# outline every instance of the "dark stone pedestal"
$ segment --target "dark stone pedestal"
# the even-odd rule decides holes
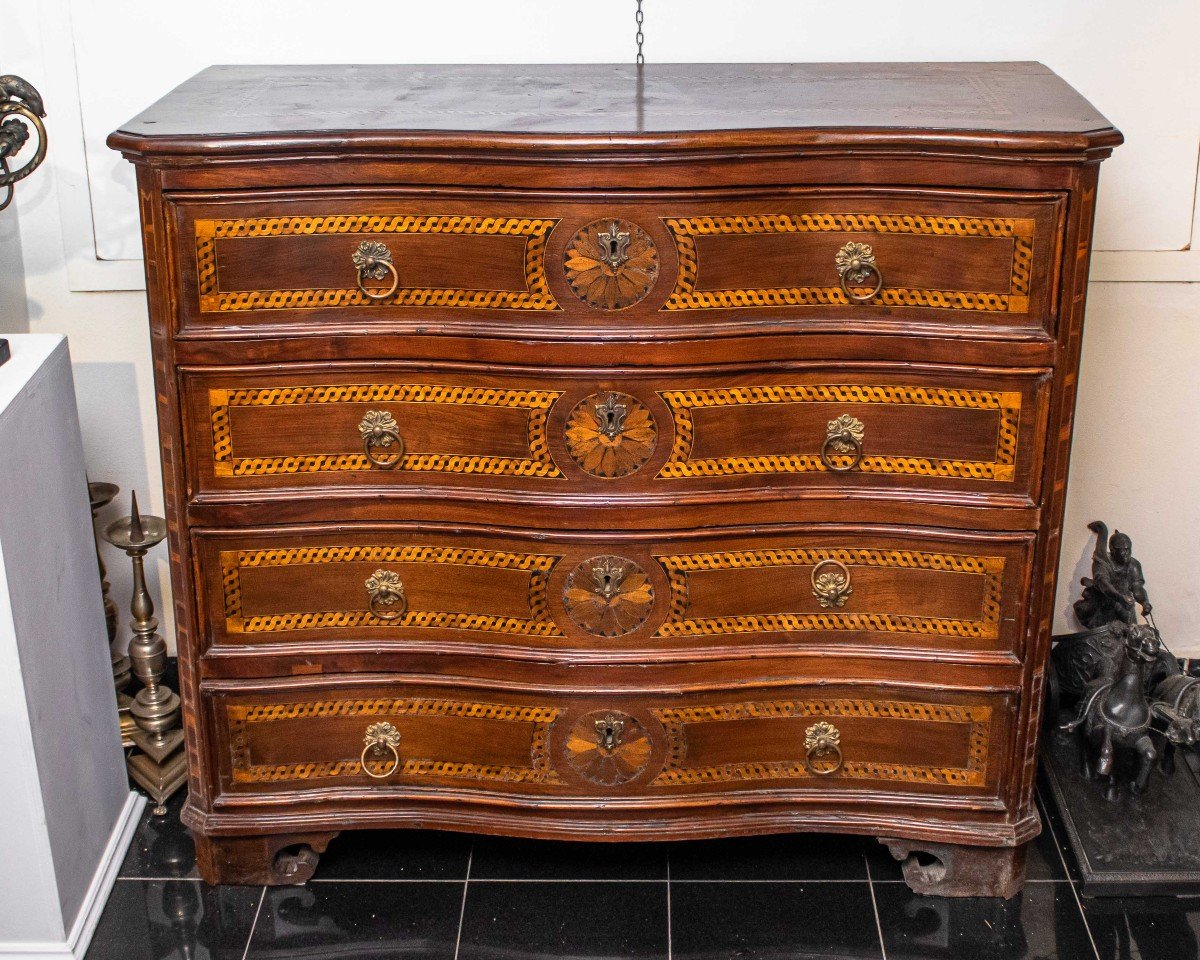
[[[1080,749],[1077,735],[1048,728],[1043,735],[1042,762],[1049,789],[1047,798],[1056,807],[1080,873],[1080,892],[1086,896],[1111,896],[1200,893],[1200,780],[1189,758],[1177,752],[1176,772],[1169,777],[1155,770],[1147,794],[1135,798],[1123,782],[1118,799],[1106,801],[1103,783],[1083,778],[1080,768]]]
[[[2,365],[11,358],[11,353],[9,341],[0,337],[0,365]]]

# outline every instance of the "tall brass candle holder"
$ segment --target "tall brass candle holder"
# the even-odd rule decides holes
[[[129,655],[134,672],[143,685],[132,701],[129,710],[138,728],[130,734],[135,749],[126,760],[130,775],[156,802],[153,814],[162,816],[166,811],[165,802],[186,780],[186,761],[183,749],[183,733],[179,726],[180,706],[179,696],[161,683],[166,664],[166,643],[157,632],[158,623],[146,584],[144,562],[145,554],[166,537],[166,523],[162,518],[139,514],[135,492],[131,499],[131,515],[116,521],[105,528],[105,540],[131,557],[133,566],[133,594],[130,608],[133,619]]]
[[[97,561],[101,587],[114,685],[117,700],[123,748],[133,747],[131,736],[137,725],[129,711],[133,699],[125,692],[132,679],[130,659],[116,650],[118,619],[117,607],[110,594],[111,585],[107,578],[106,568],[97,538]],[[99,511],[113,501],[119,492],[118,485],[105,482],[89,482],[88,487],[92,519],[95,526]]]

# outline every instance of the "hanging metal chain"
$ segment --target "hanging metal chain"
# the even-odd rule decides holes
[[[643,51],[644,37],[643,27],[644,21],[643,4],[643,0],[636,0],[636,9],[635,20],[637,28],[635,36],[637,48],[635,63],[639,66],[644,65],[645,60]]]

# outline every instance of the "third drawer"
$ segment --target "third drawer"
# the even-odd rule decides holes
[[[664,533],[553,533],[355,524],[294,527],[254,531],[194,530],[194,560],[206,645],[232,653],[269,646],[303,653],[429,651],[505,656],[637,661],[642,656],[685,660],[691,656],[784,656],[801,651],[906,656],[922,651],[995,662],[1023,656],[1035,534],[810,525],[687,535]]]

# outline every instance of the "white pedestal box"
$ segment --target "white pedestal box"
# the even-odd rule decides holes
[[[70,362],[65,337],[45,335],[9,336],[13,357],[0,368],[0,911],[0,958],[82,957],[136,825],[143,800],[129,790],[122,755]]]

